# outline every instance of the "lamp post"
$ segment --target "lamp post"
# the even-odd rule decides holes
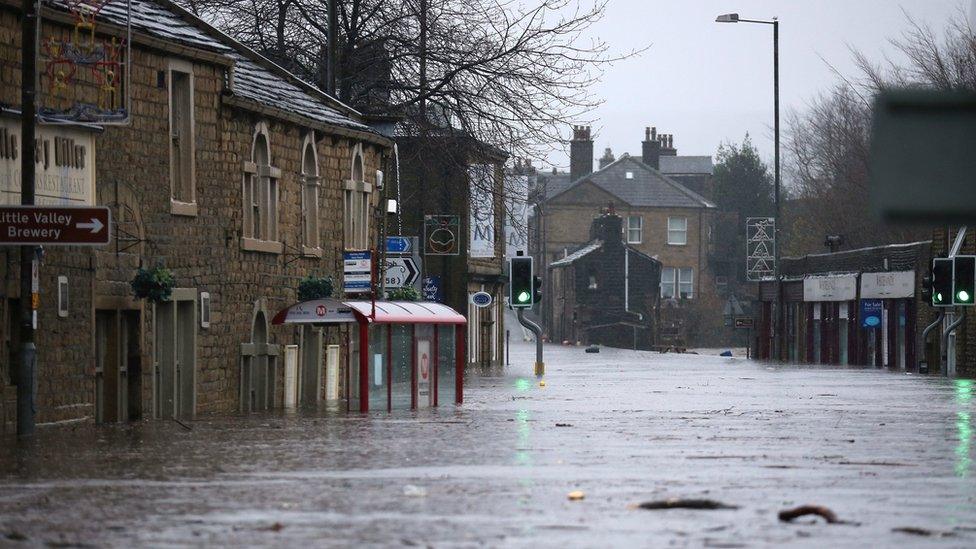
[[[781,185],[780,168],[780,125],[779,102],[779,63],[778,40],[778,17],[771,20],[762,20],[742,19],[737,12],[718,16],[715,21],[719,23],[750,23],[772,25],[773,29],[774,113],[774,206],[775,232],[779,233],[780,224],[780,189]],[[780,360],[782,306],[780,276],[780,246],[779,239],[777,234],[774,243],[774,277],[777,284],[774,319],[774,348],[773,353],[776,359]]]

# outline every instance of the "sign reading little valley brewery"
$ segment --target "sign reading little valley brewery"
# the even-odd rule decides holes
[[[0,244],[15,245],[107,245],[110,240],[111,213],[107,207],[58,207],[36,206],[1,206],[0,211]]]

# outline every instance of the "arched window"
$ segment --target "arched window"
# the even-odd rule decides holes
[[[372,185],[364,181],[364,168],[363,149],[361,144],[356,144],[352,151],[351,179],[344,183],[344,241],[346,249],[363,250],[368,248],[369,234],[369,210]]]
[[[316,249],[320,247],[319,221],[320,212],[319,207],[319,173],[314,135],[311,131],[306,137],[303,145],[302,166],[302,205],[303,227],[303,245],[309,248]]]
[[[245,239],[245,249],[252,249],[264,251],[276,251],[271,249],[264,250],[259,247],[248,246],[247,239],[259,241],[278,241],[278,182],[282,174],[278,168],[271,166],[271,158],[268,126],[262,122],[256,126],[252,146],[250,162],[245,162],[244,171],[243,196],[243,235]]]

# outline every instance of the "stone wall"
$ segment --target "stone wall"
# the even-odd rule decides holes
[[[48,247],[41,269],[42,301],[36,338],[39,349],[39,422],[92,417],[95,391],[95,309],[125,311],[138,316],[143,410],[147,418],[152,410],[155,331],[152,305],[133,299],[129,284],[138,267],[164,266],[173,272],[178,286],[197,299],[202,291],[211,295],[211,325],[204,329],[196,317],[196,413],[229,412],[239,408],[240,344],[250,341],[255,309],[263,309],[268,321],[280,309],[294,302],[299,279],[309,274],[332,275],[340,293],[344,219],[342,182],[351,178],[353,146],[363,144],[365,182],[373,183],[376,171],[383,168],[385,147],[318,127],[314,128],[320,179],[320,252],[302,253],[301,160],[303,139],[312,129],[227,104],[223,66],[194,58],[192,49],[181,60],[192,62],[194,82],[196,214],[176,213],[171,205],[169,175],[169,110],[165,71],[173,55],[136,44],[133,48],[132,93],[132,122],[126,126],[108,126],[97,136],[95,156],[97,204],[110,206],[116,224],[113,242],[108,248]],[[279,168],[278,241],[282,243],[280,253],[246,251],[242,247],[244,162],[250,159],[256,125],[262,122],[268,124],[272,166]],[[19,101],[19,48],[14,39],[0,41],[0,102],[16,105]],[[0,272],[7,300],[19,296],[16,251],[0,251]],[[16,312],[5,300],[0,373],[9,371],[13,336],[10,328]],[[71,302],[68,318],[58,318],[55,297],[57,276],[69,276]],[[271,328],[268,342],[278,345],[299,344],[299,331],[291,327]],[[0,35],[16,38],[19,22],[13,13],[0,10]],[[339,329],[328,330],[325,344],[340,342]],[[284,382],[279,378],[278,403]],[[284,375],[281,360],[277,374]],[[379,193],[371,194],[375,206]]]

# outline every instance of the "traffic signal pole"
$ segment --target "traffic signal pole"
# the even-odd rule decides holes
[[[519,321],[522,325],[528,329],[535,335],[536,343],[536,350],[535,373],[536,377],[542,377],[545,373],[545,365],[543,359],[543,352],[542,331],[541,327],[528,319],[524,317],[524,308],[516,308],[516,314]]]

